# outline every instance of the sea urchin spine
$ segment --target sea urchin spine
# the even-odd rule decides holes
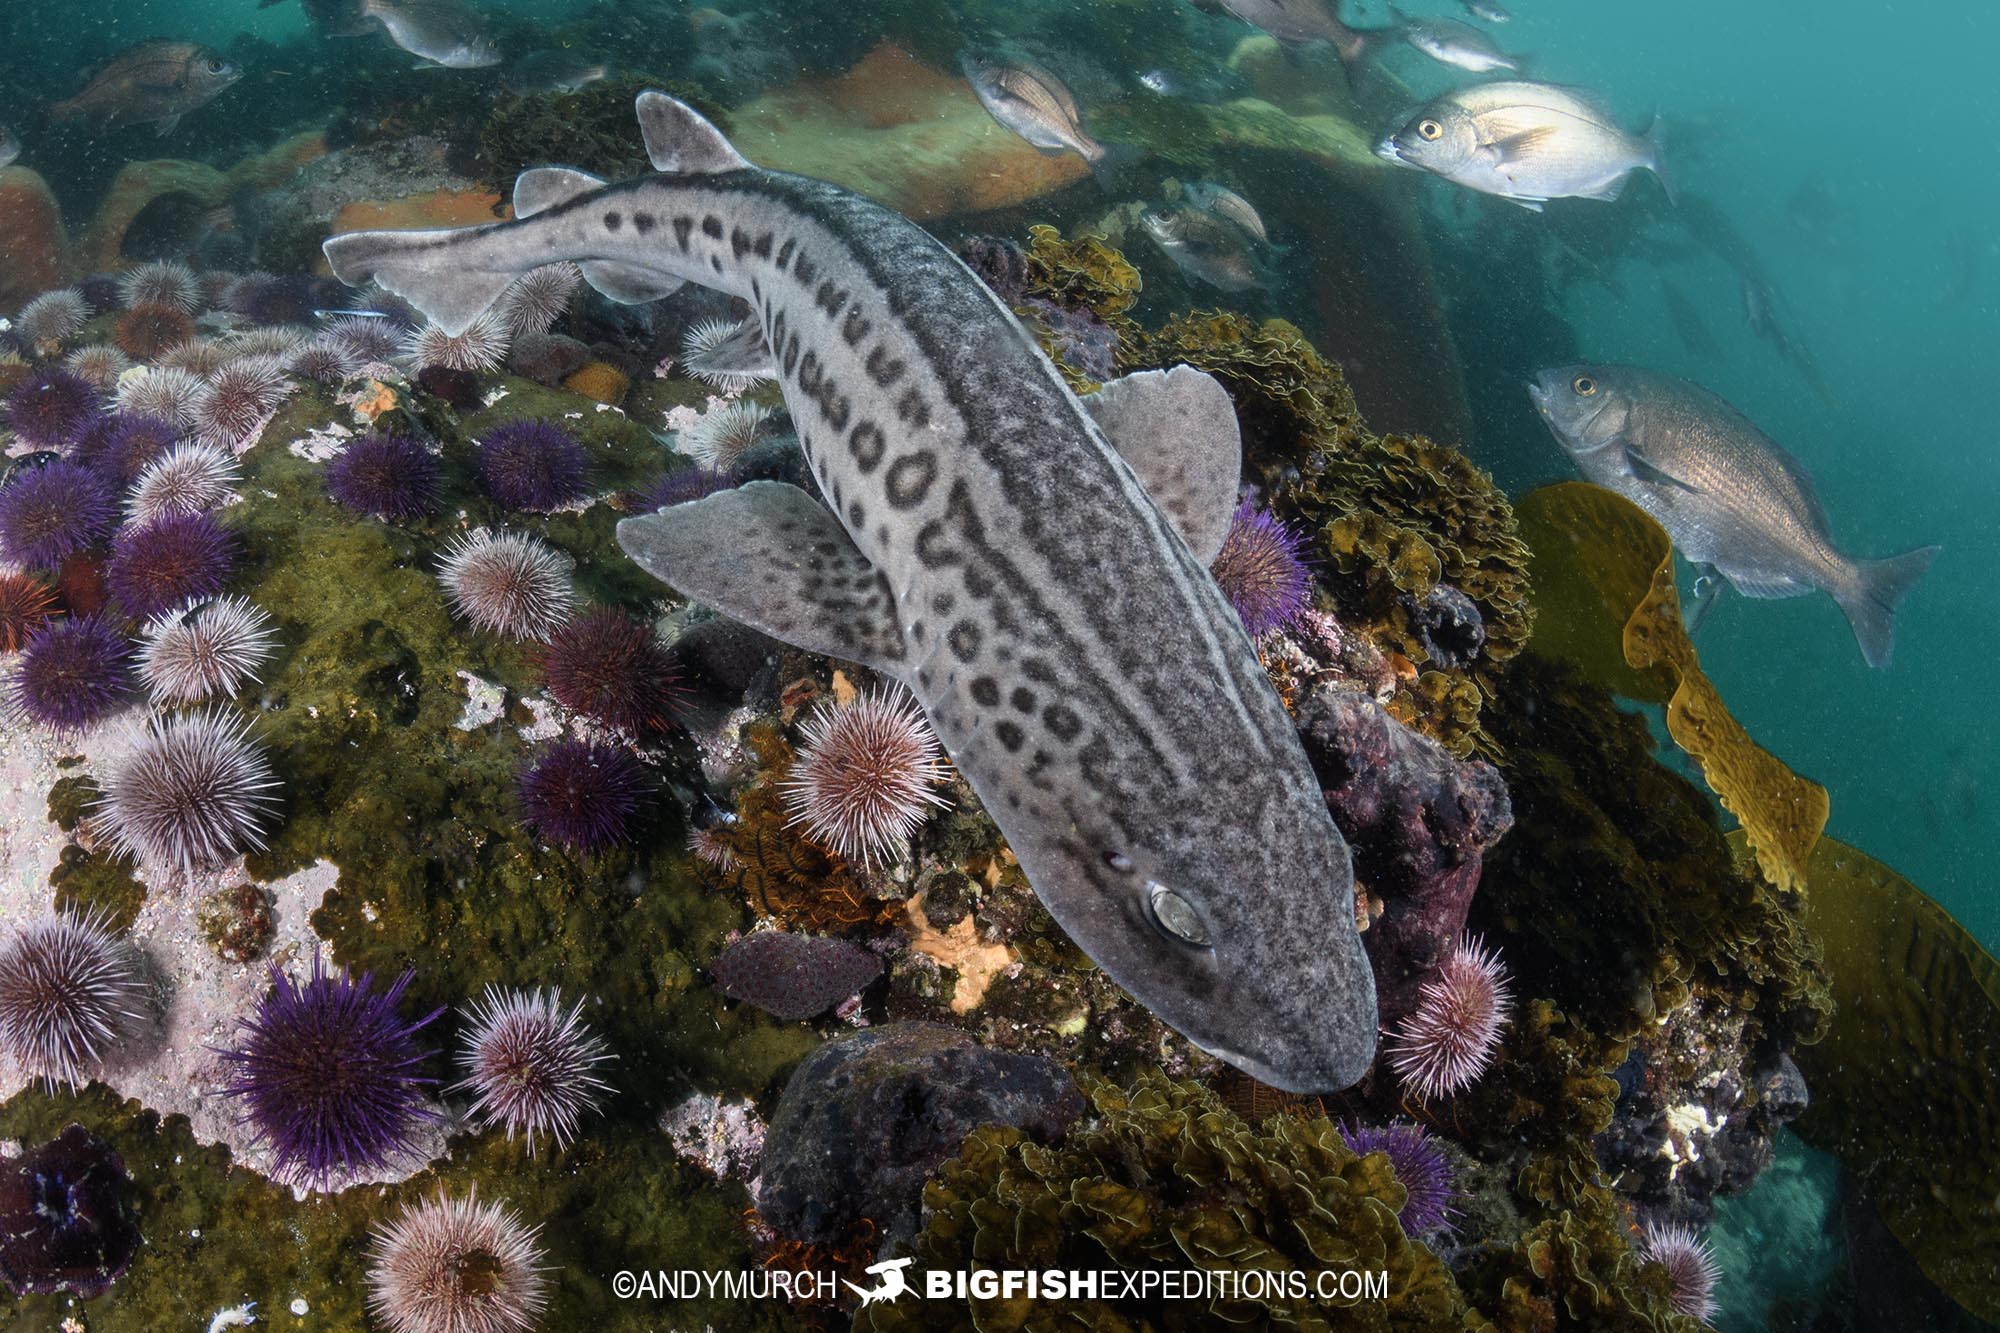
[[[109,930],[102,915],[59,912],[19,927],[0,949],[0,1045],[30,1073],[50,1083],[80,1087],[109,1050],[139,1022],[142,990],[136,956]]]
[[[896,852],[923,823],[930,809],[947,804],[935,789],[950,776],[938,742],[927,720],[907,696],[868,692],[842,707],[822,710],[803,724],[804,741],[793,769],[779,789],[791,814],[788,825],[801,826],[808,836],[847,859],[868,866]]]
[[[1383,1049],[1405,1085],[1423,1101],[1455,1093],[1475,1082],[1490,1064],[1511,1004],[1506,971],[1496,952],[1484,946],[1477,937],[1466,937],[1440,962],[1436,974],[1419,988],[1417,1006],[1394,1031]]]
[[[525,1137],[530,1155],[535,1155],[538,1135],[550,1136],[560,1150],[572,1139],[583,1115],[595,1109],[608,1087],[593,1071],[613,1056],[582,1020],[580,1001],[565,1011],[559,991],[509,991],[490,986],[469,1009],[460,1060],[466,1078],[454,1088],[474,1094],[473,1113],[490,1126],[503,1126],[510,1140],[518,1131]]]
[[[510,1209],[477,1200],[476,1189],[463,1199],[448,1197],[441,1188],[437,1198],[406,1207],[396,1220],[378,1232],[368,1263],[369,1307],[390,1333],[526,1333],[535,1326],[548,1298],[543,1252],[536,1242],[538,1229],[525,1225]]]
[[[262,752],[247,736],[247,722],[229,712],[211,710],[154,718],[137,745],[110,772],[96,810],[105,835],[116,850],[149,866],[190,872],[220,864],[246,849],[261,847],[279,784]]]

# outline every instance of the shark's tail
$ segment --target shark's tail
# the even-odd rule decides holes
[[[488,270],[478,265],[473,238],[499,224],[483,224],[475,227],[439,230],[354,232],[332,237],[322,247],[336,277],[354,287],[372,282],[412,303],[447,334],[460,335],[499,299],[519,274],[514,268]]]
[[[1897,606],[1915,582],[1924,574],[1941,548],[1928,546],[1883,559],[1854,562],[1852,579],[1834,595],[1851,626],[1865,660],[1871,667],[1882,668],[1889,664],[1893,651],[1894,617]]]

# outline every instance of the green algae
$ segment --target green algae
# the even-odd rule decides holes
[[[71,845],[62,850],[58,863],[50,872],[49,883],[55,891],[54,904],[61,910],[82,913],[101,912],[111,930],[128,930],[146,901],[146,890],[133,876],[128,865],[115,859]]]

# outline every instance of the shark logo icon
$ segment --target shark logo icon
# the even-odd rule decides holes
[[[906,1257],[881,1262],[868,1267],[865,1271],[880,1278],[880,1285],[868,1290],[846,1280],[844,1284],[861,1297],[863,1308],[880,1301],[892,1302],[910,1289],[905,1279],[903,1269],[913,1262],[913,1258]]]

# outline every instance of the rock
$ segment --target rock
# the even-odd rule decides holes
[[[765,95],[731,112],[728,130],[737,149],[759,166],[807,175],[843,185],[919,221],[983,212],[1027,202],[1089,177],[1089,167],[1076,153],[1044,154],[995,122],[960,76],[933,70],[899,47],[885,42],[845,73],[832,78],[807,80]]]
[[[66,1291],[85,1300],[106,1291],[130,1264],[142,1239],[132,1207],[132,1180],[116,1150],[79,1124],[71,1124],[55,1139],[0,1164],[0,1281],[18,1295]]]
[[[1304,702],[1296,719],[1307,753],[1324,787],[1330,811],[1352,849],[1357,889],[1381,900],[1381,914],[1361,936],[1374,966],[1382,1024],[1389,1027],[1413,1008],[1418,987],[1461,934],[1481,870],[1482,856],[1513,824],[1511,804],[1499,771],[1483,761],[1459,761],[1441,746],[1398,723],[1375,698],[1356,692],[1322,688]]]
[[[823,1243],[837,1241],[861,1218],[871,1219],[889,1242],[914,1233],[924,1186],[936,1166],[956,1153],[969,1132],[983,1125],[1012,1125],[1047,1143],[1060,1136],[1082,1111],[1082,1096],[1062,1067],[1041,1056],[990,1051],[959,1029],[926,1023],[906,1023],[871,1029],[823,1046],[801,1063],[785,1089],[767,1134],[758,1199],[761,1215],[775,1230],[794,1239]]]
[[[872,982],[882,971],[881,959],[869,950],[845,940],[779,931],[760,931],[739,938],[726,947],[711,969],[718,989],[726,995],[751,1004],[787,1021],[814,1017],[853,996]]]
[[[25,167],[0,168],[0,312],[13,313],[42,292],[63,285],[65,278],[65,247],[60,208],[46,181],[37,173]]]
[[[454,172],[447,162],[447,146],[441,139],[415,137],[336,150],[313,158],[257,195],[259,265],[275,271],[306,270],[322,263],[318,245],[327,234],[371,226],[447,226],[496,220],[501,200],[483,184]],[[232,170],[251,175],[247,162]]]
[[[88,272],[109,272],[125,266],[124,241],[134,222],[152,205],[171,196],[183,196],[200,206],[212,207],[224,203],[229,195],[228,177],[205,163],[170,159],[126,163],[114,177],[79,245],[79,263]]]

